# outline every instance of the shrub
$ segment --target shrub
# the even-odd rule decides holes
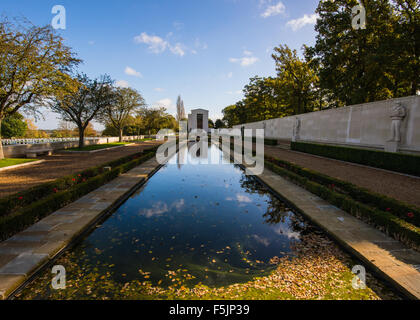
[[[307,178],[313,181],[323,185],[337,192],[347,195],[360,202],[383,211],[391,213],[408,222],[420,227],[420,209],[389,197],[372,192],[366,189],[344,181],[334,178],[328,176],[306,168],[304,168],[286,161],[274,158],[266,157],[267,160],[287,169],[299,175]]]
[[[85,195],[119,176],[121,174],[137,166],[151,158],[155,155],[156,148],[148,150],[143,154],[138,154],[112,161],[106,165],[86,170],[82,173],[90,172],[90,179],[81,178],[82,174],[71,175],[48,184],[33,188],[35,192],[43,195],[42,198],[38,199],[27,205],[14,207],[14,211],[8,214],[2,214],[0,217],[0,241],[6,239],[12,235],[23,230],[34,223]],[[49,188],[53,185],[58,186],[66,186],[67,188],[63,190],[58,189],[54,190]],[[113,168],[109,171],[102,171],[103,166],[110,166]],[[23,201],[22,196],[14,196],[13,199],[19,199],[16,201]],[[29,193],[21,192],[29,197]],[[45,194],[41,194],[44,190]],[[76,176],[79,180],[73,177]]]
[[[326,157],[339,160],[356,163],[389,170],[413,175],[420,176],[420,156],[397,153],[393,153],[347,147],[309,143],[297,142],[292,142],[291,145],[292,150],[303,152]]]
[[[273,139],[265,139],[264,143],[267,145],[271,146],[275,146],[278,145],[278,141]]]
[[[369,206],[359,202],[349,196],[340,193],[322,185],[281,167],[270,161],[266,161],[265,166],[272,171],[287,178],[306,189],[310,192],[317,195],[332,204],[374,226],[398,240],[408,245],[417,249],[420,247],[420,229],[414,225],[409,223],[390,213]]]
[[[113,168],[119,166],[124,163],[131,161],[135,158],[141,157],[144,153],[140,152],[135,154],[111,161],[100,166],[87,169],[81,172],[63,177],[51,182],[38,185],[29,189],[22,191],[0,200],[0,217],[13,213],[13,211],[31,204],[49,195],[57,193],[59,191],[65,190],[77,183],[83,182],[93,177],[102,173],[104,167],[109,167]],[[157,148],[154,148],[143,151],[146,153],[155,152]]]

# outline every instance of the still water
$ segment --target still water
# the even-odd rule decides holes
[[[208,156],[221,158],[221,164],[187,164],[193,160],[184,148],[176,155],[171,164],[165,165],[137,192],[122,205],[104,222],[74,248],[57,261],[67,269],[67,280],[78,280],[94,279],[93,286],[101,286],[101,279],[111,278],[113,283],[122,284],[135,280],[147,281],[162,287],[171,285],[174,280],[167,275],[176,270],[183,270],[184,285],[191,287],[199,283],[212,287],[222,286],[250,281],[253,277],[267,275],[274,267],[269,261],[274,257],[293,256],[293,244],[300,241],[300,235],[314,229],[295,214],[252,177],[246,176],[241,168],[230,163],[219,149],[212,145]],[[27,293],[33,298],[47,298],[51,292],[51,270],[47,269],[42,276],[23,291],[21,298]],[[180,157],[189,157],[186,165],[179,164]]]

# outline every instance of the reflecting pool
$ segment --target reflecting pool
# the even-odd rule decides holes
[[[165,165],[139,190],[74,248],[62,256],[57,263],[63,265],[67,271],[67,281],[72,287],[72,298],[89,296],[89,290],[103,286],[103,292],[108,292],[107,285],[121,288],[133,281],[148,281],[151,285],[160,287],[179,286],[193,287],[199,283],[213,288],[247,281],[269,274],[275,267],[271,260],[284,256],[293,257],[295,247],[301,240],[302,235],[319,231],[293,212],[252,177],[246,176],[241,168],[230,163],[216,146],[211,146],[208,156],[221,158],[222,165],[189,164],[194,159],[182,149],[172,163]],[[22,292],[20,298],[49,298],[56,293],[51,287],[52,270],[48,269]],[[187,164],[181,165],[179,160],[183,156],[188,158]]]

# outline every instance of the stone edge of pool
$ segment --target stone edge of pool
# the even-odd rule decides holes
[[[420,266],[420,253],[406,247],[404,245],[347,213],[306,190],[298,186],[265,168],[263,175],[256,177],[272,191],[294,207],[313,223],[317,225],[350,252],[406,296],[412,299],[420,299],[420,272],[411,265]],[[411,262],[406,264],[403,260]]]
[[[163,166],[153,157],[137,167],[121,175],[107,184],[82,197],[78,200],[44,218],[32,226],[12,237],[0,243],[0,300],[6,299],[47,265],[68,248],[83,234],[90,231],[95,224],[118,207],[125,201],[137,190],[155,173]]]
[[[39,271],[74,243],[75,240],[90,230],[93,225],[110,213],[146,182],[162,166],[153,158],[133,169],[69,205],[59,210],[22,232],[7,240],[0,243],[0,300],[7,298]],[[260,181],[322,229],[355,256],[388,281],[408,297],[415,299],[420,299],[420,272],[403,260],[415,261],[415,265],[420,266],[420,254],[405,247],[399,242],[391,238],[309,192],[277,175],[266,168],[264,173],[257,177]]]

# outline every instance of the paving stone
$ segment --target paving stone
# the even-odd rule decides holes
[[[420,264],[420,253],[415,251],[411,249],[403,249],[399,250],[392,250],[390,251],[393,256],[394,256],[399,260],[407,264],[414,266]],[[400,248],[402,247],[400,244]]]
[[[395,240],[392,240],[388,241],[373,241],[374,244],[383,249],[388,251],[393,252],[396,250],[405,250],[405,248],[401,243],[401,242]]]
[[[0,300],[2,299],[6,299],[8,295],[14,291],[19,285],[25,281],[25,276],[21,275],[8,275],[4,274],[6,275],[0,275]]]
[[[48,254],[22,253],[14,259],[0,269],[0,274],[23,275],[27,275],[37,267],[43,261],[48,258]]]
[[[46,254],[50,258],[54,257],[59,251],[65,247],[66,247],[67,243],[64,241],[51,241],[49,242],[48,242],[39,248],[38,248],[32,252],[35,254]]]
[[[86,197],[83,197],[75,202],[74,204],[95,204],[97,200],[89,196],[84,196]]]
[[[24,233],[20,233],[20,234],[14,236],[8,239],[11,241],[20,242],[39,242],[44,240],[46,235],[44,234],[39,234],[29,235]]]
[[[13,254],[0,254],[0,268],[2,267],[18,256],[19,255]]]
[[[8,240],[1,242],[0,245],[0,255],[7,254],[13,254],[18,255],[25,252],[29,252],[29,253],[45,244],[46,240],[42,241],[32,242],[27,241],[23,242],[19,241],[19,242]]]
[[[47,241],[50,242],[58,242],[62,241],[65,242],[69,242],[72,238],[74,234],[74,231],[70,230],[68,230],[68,226],[60,226],[55,230],[51,231],[47,238]],[[62,227],[63,229],[63,230],[61,229]]]
[[[53,225],[68,223],[72,223],[76,218],[77,217],[65,215],[53,213],[53,214],[50,215],[42,220],[44,222]]]
[[[56,226],[60,224],[61,223],[52,224],[42,221],[39,222],[25,230],[30,231],[32,231],[36,232],[37,231],[49,231],[56,227]]]
[[[98,210],[104,210],[111,206],[113,204],[110,202],[101,202],[99,203],[98,203],[91,207],[91,209]]]

